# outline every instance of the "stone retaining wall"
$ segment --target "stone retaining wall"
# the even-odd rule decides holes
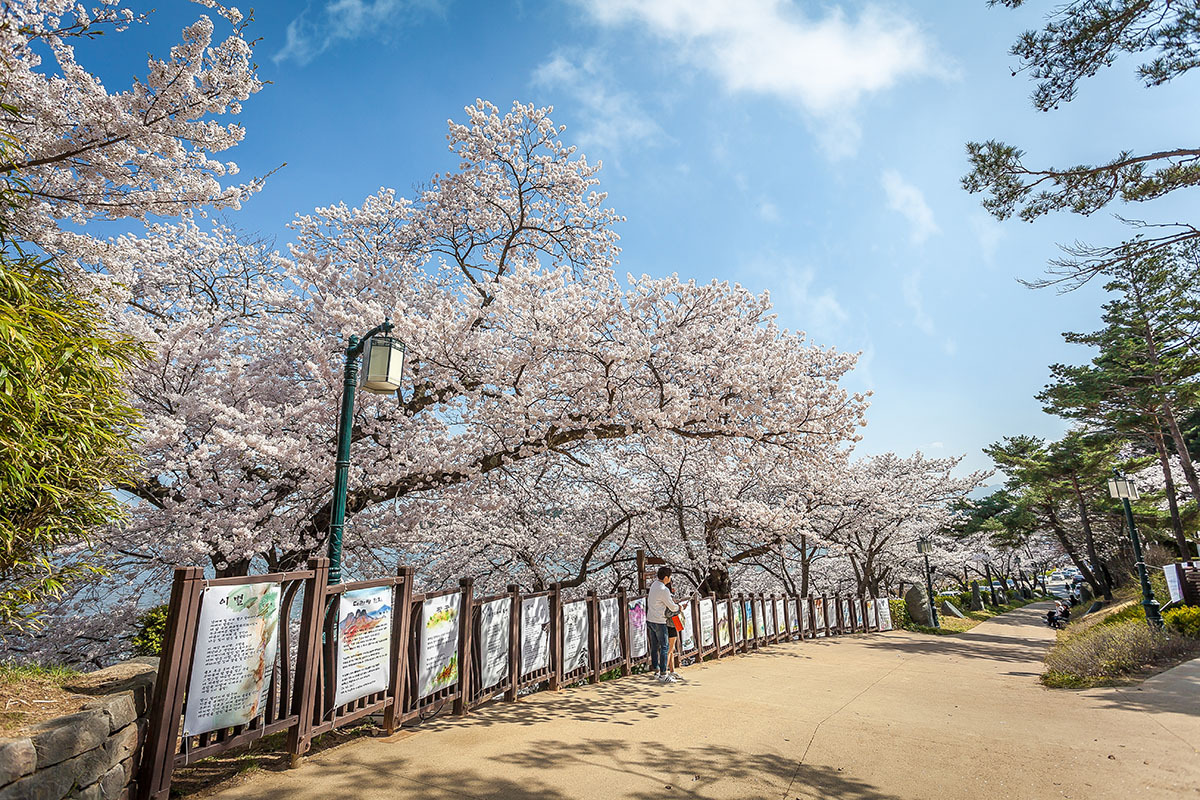
[[[138,658],[99,671],[82,675],[64,684],[65,690],[96,697],[79,712],[40,723],[24,737],[0,740],[0,800],[62,800],[67,797],[94,800],[118,800],[129,795],[145,730],[145,720],[152,693],[158,659]]]

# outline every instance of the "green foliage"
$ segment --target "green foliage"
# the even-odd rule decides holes
[[[167,627],[169,607],[167,603],[149,609],[138,618],[132,643],[134,650],[138,655],[151,656],[161,656]]]
[[[914,623],[909,615],[905,601],[901,598],[888,598],[888,602],[894,629],[909,629]]]
[[[1186,606],[1167,610],[1163,615],[1164,621],[1169,629],[1183,636],[1195,639],[1200,639],[1200,606]]]

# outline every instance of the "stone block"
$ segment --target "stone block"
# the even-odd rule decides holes
[[[984,605],[981,590],[980,592],[978,581],[972,581],[970,610],[975,611],[983,611]]]
[[[0,800],[62,800],[75,785],[74,772],[70,763],[60,763],[37,771],[12,783],[0,790]]]
[[[68,796],[67,800],[101,800],[101,792],[99,782],[85,788],[76,790],[75,792]]]
[[[109,718],[102,710],[89,710],[51,720],[36,726],[30,736],[37,753],[37,767],[39,771],[48,766],[57,764],[101,745],[109,736]]]
[[[960,610],[949,600],[943,599],[941,603],[941,612],[958,618],[964,618],[964,616]]]
[[[919,586],[913,585],[905,594],[904,598],[908,614],[914,623],[928,627],[932,625],[928,600],[925,592]]]
[[[105,748],[101,747],[81,754],[64,762],[59,766],[70,771],[74,777],[75,784],[80,787],[86,787],[97,783],[100,779],[112,766]]]
[[[82,694],[96,696],[131,692],[136,714],[141,715],[145,713],[152,699],[155,679],[158,666],[158,659],[153,657],[138,657],[98,671],[77,676],[64,683],[64,689]]]
[[[140,727],[135,724],[131,724],[111,735],[105,746],[105,750],[108,755],[110,767],[134,755],[140,740]]]
[[[117,800],[127,788],[130,776],[128,771],[130,766],[130,761],[123,761],[115,766],[101,778],[99,785],[101,797],[105,800]]]
[[[110,733],[126,727],[134,721],[138,716],[132,690],[116,694],[112,694],[90,702],[84,706],[85,710],[100,710],[105,713],[109,720]]]
[[[19,738],[15,739],[0,739],[0,786],[4,786],[24,776],[32,773],[36,765],[36,751],[32,741],[28,738]]]

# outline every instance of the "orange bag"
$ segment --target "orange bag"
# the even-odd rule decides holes
[[[676,614],[671,617],[672,622],[676,631],[678,632],[682,632],[683,628],[682,620],[680,615]]]

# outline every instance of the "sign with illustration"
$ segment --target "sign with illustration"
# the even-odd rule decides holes
[[[794,633],[801,631],[802,622],[799,613],[798,602],[794,597],[788,600],[789,615],[788,622],[789,628],[789,632]]]
[[[731,601],[730,604],[733,616],[732,625],[732,633],[734,642],[739,643],[743,641],[745,633],[745,622],[743,604],[737,601]]]
[[[855,598],[853,602],[854,614],[856,622],[856,625],[860,630],[863,626],[863,604],[860,598]]]
[[[391,676],[391,647],[393,586],[383,586],[343,592],[338,599],[338,619],[336,665],[335,706],[340,706],[388,688]]]
[[[458,651],[460,612],[462,597],[461,592],[427,599],[423,602],[420,622],[419,669],[418,674],[419,696],[423,698],[457,683],[459,674]]]
[[[280,583],[258,583],[211,587],[203,589],[192,672],[188,686],[183,735],[188,736],[250,723],[263,712],[276,657],[278,639]]]
[[[764,605],[762,599],[756,599],[754,602],[754,625],[756,634],[759,638],[769,635],[767,631]]]
[[[620,604],[618,598],[607,598],[600,601],[599,613],[601,662],[609,662],[621,658],[620,619]]]
[[[826,628],[825,605],[823,597],[818,597],[813,600],[814,615],[816,624],[816,636],[823,637],[826,635]]]
[[[875,601],[878,616],[879,628],[882,631],[891,631],[893,627],[889,603],[887,598],[880,598]]]
[[[501,683],[509,677],[510,629],[512,618],[512,599],[507,597],[485,603],[480,606],[480,654],[481,660],[480,687],[486,690]]]
[[[754,606],[752,600],[745,600],[743,609],[745,625],[746,635],[747,640],[751,641],[762,632],[756,628],[754,617]]]
[[[703,647],[710,648],[714,646],[715,640],[715,614],[713,606],[713,600],[710,598],[702,598],[699,602],[699,618],[701,637],[701,643]]]
[[[587,667],[589,657],[587,600],[578,600],[562,604],[563,643],[563,659],[562,672],[565,674],[582,667]]]
[[[730,602],[723,600],[718,600],[716,610],[716,620],[717,640],[719,647],[723,648],[731,645],[731,636],[729,612]]]
[[[775,603],[775,616],[777,632],[782,633],[787,632],[787,617],[785,607],[785,600],[782,598],[776,598]]]
[[[522,600],[520,625],[521,633],[521,646],[520,667],[522,676],[548,668],[550,656],[550,598],[546,596],[537,596]]]
[[[646,598],[638,598],[628,602],[630,646],[631,657],[638,658],[645,656],[648,651],[648,643],[646,623]]]
[[[877,601],[874,599],[867,599],[867,626],[873,629],[877,627],[878,620],[877,609]]]
[[[680,601],[681,611],[680,615],[684,629],[679,633],[679,652],[684,653],[694,649],[696,645],[694,628],[693,623],[693,603],[689,600]]]
[[[802,626],[802,631],[807,631],[812,624],[811,620],[812,606],[810,599],[806,597],[801,599],[801,606],[802,614],[801,618]]]

